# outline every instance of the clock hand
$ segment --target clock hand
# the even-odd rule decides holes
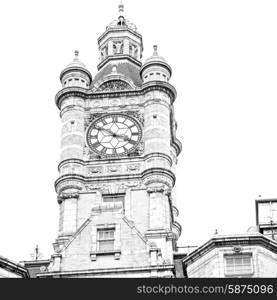
[[[104,127],[95,126],[95,128],[101,131],[105,131],[112,135],[114,135],[114,134],[111,130],[103,128]]]
[[[95,128],[101,131],[104,131],[110,134],[111,135],[116,138],[116,137],[121,138],[125,141],[129,141],[131,140],[127,135],[123,135],[117,134],[108,129],[102,128],[104,127],[95,126]]]
[[[132,139],[130,138],[126,135],[116,135],[116,137],[121,138],[125,141],[129,141]]]

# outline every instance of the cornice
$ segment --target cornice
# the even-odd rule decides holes
[[[122,60],[126,59],[133,63],[134,64],[138,67],[140,68],[142,66],[142,62],[137,59],[136,59],[130,55],[126,54],[118,54],[114,55],[109,55],[102,61],[97,65],[97,70],[99,71],[110,61],[118,60]]]
[[[127,26],[123,26],[119,28],[110,28],[108,27],[105,31],[97,40],[98,44],[100,43],[103,38],[107,35],[112,32],[121,32],[128,31],[132,34],[139,38],[140,40],[141,38],[141,44],[142,42],[142,35],[139,33],[131,29],[131,28]]]
[[[75,173],[62,175],[56,180],[54,185],[55,187],[56,193],[58,185],[65,181],[77,181],[82,184],[89,184],[105,182],[109,181],[110,182],[114,181],[135,180],[140,180],[146,178],[150,176],[164,176],[169,177],[172,181],[172,185],[174,186],[176,178],[173,172],[169,170],[162,168],[151,168],[144,170],[142,173],[138,174],[139,173],[133,174],[120,174],[97,176],[97,178],[89,176],[80,175]]]
[[[165,92],[169,96],[171,100],[171,104],[176,100],[177,94],[176,89],[170,84],[166,82],[160,81],[153,81],[145,83],[141,88],[139,88],[132,90],[108,91],[92,91],[91,89],[87,89],[79,87],[70,87],[64,88],[57,93],[55,97],[55,102],[58,108],[61,109],[61,102],[65,99],[69,97],[80,97],[84,99],[112,98],[119,97],[130,96],[130,97],[143,95],[148,92],[153,91],[161,91]]]
[[[181,153],[182,149],[182,143],[175,137],[172,141],[171,146],[172,144],[172,146],[176,151],[177,156]]]
[[[179,233],[179,237],[181,235],[182,229],[182,225],[181,227],[180,223],[178,223],[175,219],[172,224],[172,226],[176,228],[176,229]]]
[[[157,270],[158,271],[174,270],[174,265],[170,264],[165,264],[161,265],[152,266],[130,267],[108,268],[90,269],[86,270],[66,271],[56,271],[44,273],[40,273],[36,275],[41,278],[48,277],[61,277],[65,274],[65,277],[69,277],[71,275],[75,276],[77,275],[96,274],[115,273],[117,274],[129,272],[141,272]]]
[[[61,167],[66,164],[71,163],[75,163],[80,164],[84,166],[94,166],[95,164],[99,165],[100,164],[105,164],[118,163],[118,162],[122,163],[127,162],[125,163],[137,161],[138,162],[143,162],[150,158],[155,157],[161,157],[169,161],[170,167],[172,166],[172,160],[170,156],[166,154],[158,152],[154,152],[143,156],[138,156],[130,158],[131,157],[122,157],[103,159],[99,159],[91,160],[87,161],[79,159],[66,159],[60,162],[58,166],[58,171],[60,171]]]
[[[77,181],[82,184],[87,185],[85,184],[101,183],[109,181],[110,182],[114,181],[135,180],[141,179],[141,175],[139,174],[132,174],[118,175],[119,174],[112,175],[108,175],[98,176],[97,178],[75,174],[64,174],[66,175],[61,175],[55,182],[54,186],[57,193],[57,189],[58,185],[65,181]]]
[[[172,185],[174,186],[176,178],[173,172],[167,169],[161,168],[148,168],[142,172],[142,177],[145,178],[149,176],[154,176],[161,175],[163,176],[170,177],[172,181]]]

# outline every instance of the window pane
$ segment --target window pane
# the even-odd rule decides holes
[[[268,202],[266,203],[259,203],[259,223],[261,224],[266,223],[270,223],[271,216],[270,211],[270,203]]]
[[[110,251],[114,250],[114,241],[112,240],[108,241],[99,241],[99,251]]]
[[[277,223],[277,202],[272,202],[272,221],[275,223]]]
[[[229,274],[235,274],[239,275],[240,274],[248,274],[252,272],[252,264],[251,255],[236,255],[232,256],[227,256],[225,257],[226,273]]]

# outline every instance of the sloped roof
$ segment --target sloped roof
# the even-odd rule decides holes
[[[141,87],[142,85],[142,81],[139,74],[140,70],[139,68],[132,64],[127,62],[123,62],[116,65],[117,69],[117,73],[123,74],[124,75],[132,80],[134,84],[138,87]],[[94,83],[101,79],[103,79],[103,77],[112,73],[113,64],[108,64],[104,67],[95,75],[92,85],[94,85]]]
[[[242,234],[228,235],[215,235],[209,240],[204,244],[199,247],[192,252],[183,259],[183,263],[189,264],[195,261],[203,256],[210,251],[216,248],[228,247],[233,246],[251,246],[251,245],[263,247],[273,252],[273,253],[277,253],[277,242],[271,239],[260,233],[255,232],[251,233]]]
[[[30,277],[27,269],[20,264],[19,264],[8,259],[2,256],[0,256],[0,268],[1,268],[17,275],[23,278],[28,278]]]

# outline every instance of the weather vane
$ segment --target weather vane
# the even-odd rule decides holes
[[[123,15],[124,11],[124,4],[121,2],[123,1],[121,1],[118,7],[119,9],[120,16],[121,15]]]
[[[37,245],[34,250],[34,253],[30,254],[30,255],[33,259],[34,260],[38,260],[43,257],[43,255],[39,250],[39,249],[38,245]]]

